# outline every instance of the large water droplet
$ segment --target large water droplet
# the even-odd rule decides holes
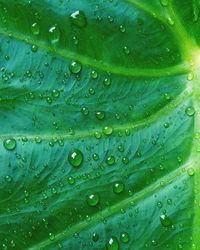
[[[87,196],[87,204],[90,206],[95,206],[99,203],[100,199],[98,194],[96,193],[92,194],[91,194]]]
[[[163,226],[165,227],[169,227],[171,225],[171,221],[167,215],[166,214],[162,214],[160,217],[160,221]]]
[[[96,114],[97,119],[99,120],[103,120],[105,116],[105,113],[102,111],[97,111]]]
[[[33,23],[31,27],[31,31],[33,35],[39,35],[40,31],[40,28],[38,23],[36,22],[34,23]]]
[[[73,24],[80,28],[86,27],[87,25],[87,19],[84,12],[80,10],[77,11],[73,12],[75,13],[72,13],[70,17]]]
[[[189,116],[193,116],[195,113],[195,109],[192,107],[188,107],[187,109],[186,107],[185,113]]]
[[[10,151],[14,150],[16,147],[16,140],[13,138],[8,138],[10,139],[5,139],[3,143],[3,144],[5,148],[6,149]]]
[[[60,32],[57,26],[58,25],[56,25],[52,26],[49,30],[49,38],[52,45],[54,45],[58,43],[60,38]]]
[[[113,185],[113,191],[117,194],[122,193],[124,189],[124,184],[121,182],[115,182]]]
[[[112,236],[108,241],[106,245],[106,250],[119,250],[119,243],[116,237]]]
[[[122,234],[121,232],[120,238],[121,242],[126,243],[130,242],[129,241],[129,236],[127,232],[123,232]]]
[[[111,135],[113,132],[113,128],[109,126],[105,126],[103,129],[103,133],[106,135]]]
[[[69,152],[68,156],[68,160],[71,165],[75,167],[78,167],[82,164],[83,160],[83,156],[82,152],[78,149],[76,149],[72,150],[71,152]]]
[[[106,159],[106,163],[111,166],[115,163],[115,157],[113,156],[108,156]]]
[[[76,74],[77,74],[81,71],[82,67],[81,63],[77,61],[72,61],[69,66],[69,69],[71,73]]]

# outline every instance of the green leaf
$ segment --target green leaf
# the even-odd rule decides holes
[[[200,249],[199,229],[200,175],[199,167],[200,157],[200,72],[200,36],[199,1],[191,0],[56,0],[33,1],[27,0],[0,0],[0,65],[0,121],[1,125],[0,146],[0,239],[1,249],[33,249],[105,250],[184,249]]]

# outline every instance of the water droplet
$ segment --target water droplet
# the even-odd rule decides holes
[[[5,181],[9,183],[12,182],[12,177],[8,175],[5,176]]]
[[[124,152],[124,147],[121,143],[118,147],[118,151],[120,152]]]
[[[97,111],[96,114],[97,119],[99,120],[103,120],[105,116],[105,113],[102,111]]]
[[[99,155],[95,153],[93,155],[93,159],[96,161],[100,160],[99,159]]]
[[[130,51],[128,47],[126,46],[124,46],[123,50],[125,54],[129,55],[130,53]]]
[[[70,178],[69,176],[67,180],[70,185],[71,185],[75,184],[75,180],[74,177],[70,176]]]
[[[96,193],[92,194],[91,194],[87,196],[87,204],[90,206],[95,206],[99,203],[100,199],[98,194]]]
[[[129,241],[129,237],[128,233],[124,232],[122,234],[121,232],[120,238],[121,242],[126,243],[130,242]]]
[[[49,238],[52,242],[55,238],[55,237],[53,233],[49,233]]]
[[[38,49],[37,45],[32,45],[31,47],[31,51],[34,53],[36,53]]]
[[[87,19],[84,12],[80,10],[78,10],[71,14],[70,18],[73,24],[80,28],[86,27],[87,25]]]
[[[54,45],[58,43],[60,38],[60,32],[57,26],[58,25],[56,25],[52,26],[49,30],[49,38],[52,45]]]
[[[102,135],[101,134],[100,132],[96,131],[95,134],[94,134],[96,139],[100,139]]]
[[[123,157],[122,160],[123,163],[127,165],[129,163],[129,159],[127,157]]]
[[[171,225],[171,221],[167,215],[166,214],[162,214],[160,217],[160,221],[163,226],[165,227],[169,227]]]
[[[71,165],[75,167],[78,167],[82,164],[83,160],[83,156],[82,152],[78,149],[75,149],[71,151],[68,155],[68,160]]]
[[[122,193],[123,192],[125,187],[123,183],[121,182],[115,182],[113,185],[113,191],[117,194]]]
[[[86,116],[89,114],[89,111],[87,107],[83,107],[81,110],[82,114]]]
[[[111,135],[113,132],[113,128],[109,126],[105,126],[103,129],[103,133],[106,135]]]
[[[94,79],[97,79],[98,77],[98,73],[97,72],[93,70],[91,73],[91,77]]]
[[[175,22],[170,16],[169,18],[168,16],[167,21],[169,24],[169,25],[174,26]]]
[[[193,176],[195,173],[195,172],[194,168],[190,167],[192,168],[188,168],[187,171],[187,172],[189,176]]]
[[[195,109],[192,107],[188,107],[187,109],[186,107],[185,113],[189,116],[194,116],[195,112]]]
[[[70,65],[69,64],[69,69],[71,73],[76,74],[77,74],[82,70],[82,66],[80,62],[76,61],[72,61]]]
[[[40,29],[39,24],[35,22],[36,23],[33,23],[31,27],[31,31],[33,35],[39,35],[40,31]]]
[[[99,234],[95,233],[93,233],[92,238],[93,241],[96,242],[99,240]]]
[[[167,121],[164,125],[165,128],[169,128],[170,126],[170,125]]]
[[[115,157],[113,156],[108,156],[106,159],[106,163],[110,166],[112,166],[115,162]]]
[[[42,138],[40,136],[36,136],[35,138],[35,142],[39,144],[40,143],[42,142]]]
[[[122,33],[124,33],[126,30],[126,28],[122,25],[120,25],[119,28]]]
[[[10,151],[14,150],[16,147],[16,140],[13,138],[9,138],[11,139],[5,139],[3,143],[3,144],[5,148],[6,149]]]
[[[161,5],[165,7],[168,6],[169,0],[160,0]]]
[[[194,76],[193,72],[189,72],[187,78],[188,81],[192,81],[194,77]]]
[[[119,243],[116,237],[112,236],[108,241],[106,245],[106,250],[119,250]]]
[[[109,78],[105,78],[104,81],[104,85],[106,86],[110,86],[111,84],[111,79]]]
[[[53,90],[52,91],[52,95],[54,98],[58,98],[60,95],[60,91],[55,89]]]

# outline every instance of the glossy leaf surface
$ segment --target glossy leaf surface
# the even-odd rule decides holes
[[[199,106],[200,100],[200,2],[196,0],[48,0],[41,1],[15,0],[0,0],[0,80],[0,123],[1,127],[0,142],[0,249],[38,249],[101,250],[187,249],[200,249],[199,230],[200,226],[199,210],[200,114]]]

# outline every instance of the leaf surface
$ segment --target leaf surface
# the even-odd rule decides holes
[[[101,250],[187,249],[200,249],[199,230],[199,160],[200,117],[199,104],[200,90],[199,86],[200,50],[200,4],[198,0],[92,0],[46,0],[42,1],[10,0],[0,0],[0,66],[0,122],[1,126],[0,141],[0,241],[2,249],[38,249]],[[77,166],[73,166],[73,156]]]

